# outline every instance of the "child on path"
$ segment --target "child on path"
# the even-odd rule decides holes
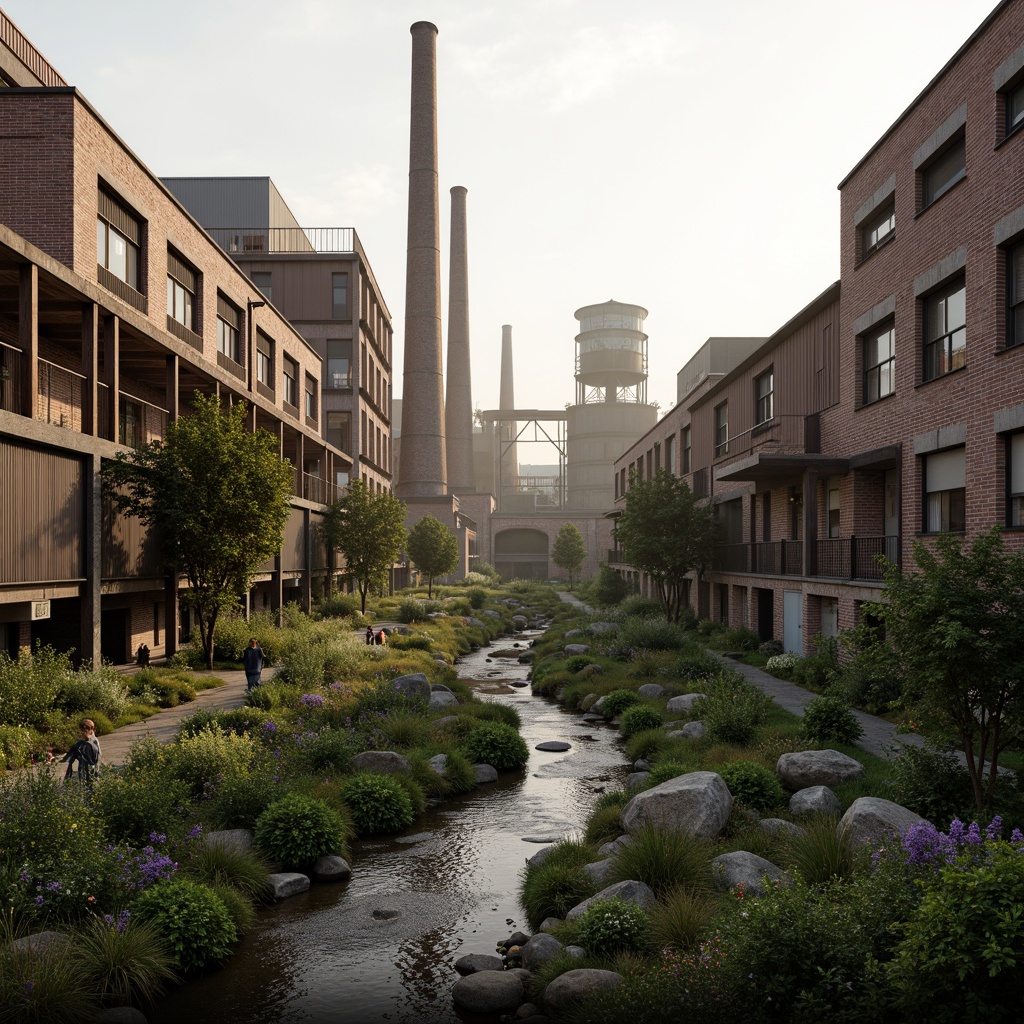
[[[90,719],[83,719],[80,724],[80,732],[81,738],[73,744],[62,760],[68,764],[64,777],[65,781],[71,779],[75,763],[77,762],[79,782],[90,784],[96,776],[96,767],[100,759],[101,753],[100,745],[95,733],[95,722]]]

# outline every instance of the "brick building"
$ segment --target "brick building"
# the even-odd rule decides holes
[[[841,279],[720,378],[682,396],[680,404],[616,463],[617,503],[637,469],[661,464],[686,477],[694,490],[719,504],[724,536],[712,570],[691,595],[698,613],[783,640],[787,649],[806,653],[815,634],[831,635],[858,622],[860,603],[881,594],[877,553],[910,566],[913,542],[948,530],[970,536],[997,524],[1006,527],[1009,544],[1018,544],[1024,518],[1024,131],[1024,0],[1002,2],[840,184]]]
[[[104,459],[162,436],[168,422],[188,411],[195,390],[248,405],[248,422],[277,436],[281,454],[295,466],[292,508],[281,552],[263,567],[249,600],[271,609],[290,599],[308,606],[315,574],[326,571],[310,527],[339,473],[351,472],[351,457],[321,437],[321,358],[119,138],[82,95],[64,81],[0,11],[0,412],[0,648],[11,651],[40,639],[85,658],[125,662],[142,642],[155,654],[170,653],[189,626],[178,615],[178,582],[160,574],[153,541],[135,521],[115,515],[103,496],[98,474]]]

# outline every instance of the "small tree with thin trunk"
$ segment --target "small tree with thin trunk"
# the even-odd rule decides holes
[[[564,523],[557,534],[552,551],[552,561],[569,574],[569,590],[572,591],[575,577],[581,568],[587,555],[587,551],[579,530],[573,523]]]
[[[428,579],[428,597],[432,597],[432,582],[435,577],[444,575],[452,571],[459,565],[459,550],[457,538],[448,527],[431,515],[425,515],[409,532],[407,550],[410,559]]]
[[[289,497],[294,475],[291,465],[279,457],[279,441],[267,431],[246,429],[246,403],[242,402],[223,410],[217,398],[196,392],[193,411],[168,424],[165,437],[104,463],[103,472],[110,496],[118,510],[155,528],[160,536],[162,564],[169,573],[186,576],[189,586],[181,595],[181,604],[196,612],[207,667],[212,668],[216,627],[221,611],[236,606],[262,564],[280,550],[284,528],[290,513]]]
[[[314,527],[315,533],[324,546],[325,550],[327,570],[326,585],[326,597],[329,601],[333,595],[333,585],[335,570],[335,557],[342,544],[345,528],[345,511],[340,501],[336,500],[324,506],[319,520]]]
[[[356,480],[351,483],[346,494],[336,503],[341,527],[336,536],[338,549],[344,554],[348,573],[355,579],[361,600],[361,612],[365,614],[366,596],[371,587],[381,588],[386,582],[388,571],[396,561],[406,537],[404,524],[406,504],[390,493],[372,494],[362,480]]]

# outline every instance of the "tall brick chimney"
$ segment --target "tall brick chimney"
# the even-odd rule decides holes
[[[401,498],[436,497],[447,493],[440,301],[436,75],[436,26],[426,21],[411,25],[412,45],[411,117],[406,299],[405,322],[401,455],[395,492]]]
[[[467,188],[455,185],[451,190],[451,227],[445,428],[447,470],[449,487],[453,493],[466,493],[474,491],[473,443],[473,414],[471,380],[466,211]]]
[[[517,446],[514,442],[518,432],[518,424],[514,421],[501,421],[499,434],[501,446],[500,475],[499,487],[503,497],[517,489],[519,469]],[[502,342],[500,372],[499,410],[504,413],[516,409],[514,395],[511,325],[502,325]]]

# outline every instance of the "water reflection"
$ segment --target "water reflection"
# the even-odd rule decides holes
[[[601,785],[612,785],[627,772],[612,732],[600,726],[580,728],[579,718],[524,690],[482,697],[514,705],[523,719],[522,734],[532,752],[526,770],[427,811],[407,836],[354,844],[352,878],[347,884],[314,886],[309,892],[264,911],[225,968],[172,993],[149,1015],[154,1024],[222,1024],[229,1019],[240,1024],[395,1022],[450,1024],[471,1019],[456,1012],[450,997],[456,959],[468,953],[493,953],[495,943],[526,923],[516,899],[517,877],[526,859],[542,847],[522,840],[526,836],[561,836],[579,831]],[[485,652],[476,652],[459,665],[464,678],[485,678],[493,686],[492,670],[500,669],[502,678],[524,678],[528,669],[515,663],[487,665]],[[545,753],[532,750],[539,741],[566,739],[573,745],[568,753]]]

